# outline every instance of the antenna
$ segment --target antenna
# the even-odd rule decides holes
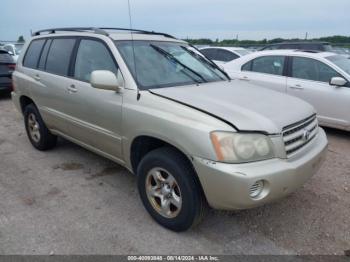
[[[129,18],[130,30],[131,28],[130,34],[131,32],[132,49],[133,54],[134,66],[135,75],[136,85],[138,84],[137,71],[136,63],[135,52],[134,43],[132,25],[131,11],[130,0],[128,0],[128,6]],[[140,98],[140,94],[138,86],[137,87],[137,100],[141,99]]]

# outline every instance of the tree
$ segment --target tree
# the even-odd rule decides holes
[[[17,42],[20,43],[26,42],[25,41],[25,40],[22,34],[20,37],[19,35]]]

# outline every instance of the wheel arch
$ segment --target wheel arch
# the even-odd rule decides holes
[[[130,148],[130,159],[131,169],[135,175],[137,172],[137,168],[144,156],[148,153],[156,149],[163,147],[171,147],[179,153],[184,156],[184,157],[193,170],[195,178],[205,199],[206,203],[207,201],[204,191],[198,175],[194,166],[192,162],[194,159],[179,146],[166,140],[149,135],[139,135],[132,140]]]
[[[22,113],[23,113],[27,105],[28,106],[30,104],[34,104],[36,106],[35,102],[29,97],[24,95],[22,95],[19,100],[20,101],[20,105]]]

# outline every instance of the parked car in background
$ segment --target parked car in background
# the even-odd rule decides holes
[[[350,58],[350,49],[342,47],[333,47],[332,52],[342,55],[346,56],[346,57]]]
[[[287,50],[276,50],[274,51],[268,51],[258,52],[236,60],[224,65],[225,70],[231,77],[244,82],[249,82],[256,85],[289,94],[300,98],[312,104],[317,109],[319,121],[322,125],[346,130],[350,130],[350,60],[344,56],[328,52],[318,52]]]
[[[252,52],[244,48],[238,47],[203,47],[205,48],[200,48],[200,52],[213,61],[217,64],[223,64],[231,61],[248,54]]]
[[[15,69],[15,62],[12,56],[7,52],[3,50],[0,50],[0,94],[9,93],[12,91],[12,74]]]
[[[289,49],[302,50],[306,50],[313,51],[311,50],[318,51],[332,51],[332,46],[327,42],[316,42],[311,41],[307,42],[285,42],[273,44],[268,45],[260,49],[259,51],[273,50],[280,49]]]
[[[24,44],[20,43],[17,43],[13,44],[5,44],[0,48],[6,51],[12,56],[13,56],[14,61],[17,62],[18,57],[21,52],[22,49]]]
[[[325,133],[318,125],[314,108],[300,99],[256,87],[243,82],[233,81],[217,66],[183,41],[166,34],[134,30],[132,35],[118,29],[88,28],[70,28],[66,29],[50,29],[37,32],[25,48],[24,54],[20,56],[13,77],[15,90],[12,94],[12,99],[17,108],[24,116],[24,122],[29,140],[37,150],[47,150],[54,147],[59,135],[124,166],[137,175],[138,190],[142,201],[149,214],[160,224],[175,231],[185,230],[200,222],[207,204],[216,209],[244,209],[256,207],[284,197],[302,186],[318,169],[326,151],[327,141]]]

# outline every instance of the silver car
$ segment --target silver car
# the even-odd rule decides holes
[[[259,88],[228,78],[222,70],[185,42],[165,34],[146,31],[86,28],[63,28],[38,31],[25,46],[13,75],[14,89],[12,96],[13,102],[23,115],[27,134],[32,145],[39,150],[47,150],[56,146],[57,136],[63,137],[124,166],[137,176],[138,188],[142,202],[149,213],[160,224],[174,231],[186,230],[200,221],[207,206],[218,209],[235,210],[256,207],[284,197],[302,186],[318,169],[323,159],[328,141],[323,130],[319,128],[313,107],[299,99],[276,92]]]
[[[233,78],[259,86],[295,96],[313,105],[317,112],[320,125],[346,130],[350,132],[350,117],[349,113],[350,107],[350,59],[344,56],[329,52],[306,51],[290,50],[275,50],[254,53],[225,64],[224,67],[226,72]]]

